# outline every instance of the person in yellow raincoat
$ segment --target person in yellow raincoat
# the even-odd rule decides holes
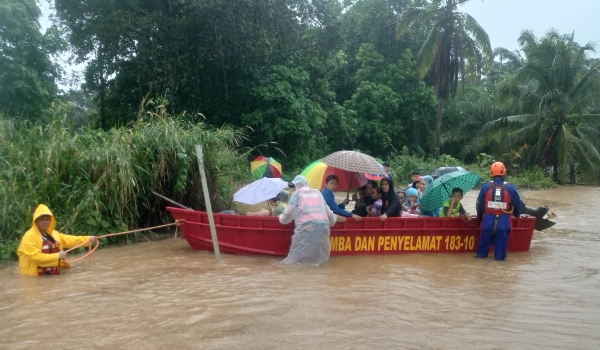
[[[63,234],[54,230],[56,223],[55,219],[48,207],[41,203],[36,209],[34,213],[32,226],[23,236],[17,251],[19,262],[19,273],[25,275],[32,276],[59,275],[59,268],[70,266],[65,260],[68,253],[62,249],[76,246],[88,241],[88,245],[96,240],[96,236],[75,236]]]

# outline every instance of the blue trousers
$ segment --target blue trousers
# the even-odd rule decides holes
[[[476,257],[481,258],[487,258],[491,243],[494,245],[494,256],[496,260],[505,260],[507,253],[507,247],[510,231],[510,214],[503,214],[498,216],[491,214],[483,214],[482,231],[476,252]]]

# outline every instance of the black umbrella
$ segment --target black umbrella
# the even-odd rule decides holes
[[[430,174],[429,175],[434,179],[435,179],[445,174],[456,171],[467,170],[464,168],[459,166],[457,167],[440,167],[436,169]]]

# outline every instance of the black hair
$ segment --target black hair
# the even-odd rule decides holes
[[[332,175],[327,176],[326,179],[325,183],[327,184],[330,181],[334,179],[338,181],[339,183],[339,178],[335,175],[332,174]]]
[[[370,186],[374,188],[378,186],[377,181],[373,180],[368,180],[367,184],[368,184],[372,185]]]
[[[452,194],[456,193],[460,193],[462,195],[464,194],[462,189],[460,188],[453,188],[452,190]]]
[[[377,193],[381,195],[382,193],[381,188],[382,187],[376,186],[372,188],[377,192]]]
[[[420,172],[416,170],[414,172],[413,170],[411,174],[414,175],[420,175]]]
[[[383,164],[381,165],[385,166],[389,167],[390,166],[388,162],[381,163]]]

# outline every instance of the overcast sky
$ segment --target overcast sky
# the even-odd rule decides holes
[[[523,30],[531,29],[538,38],[542,36],[551,28],[556,28],[561,34],[575,32],[575,41],[582,45],[591,41],[600,44],[600,0],[472,0],[459,7],[460,11],[468,13],[475,18],[488,34],[493,48],[502,47],[512,50],[519,48],[517,40]],[[591,57],[600,57],[599,53],[590,53]],[[595,50],[600,50],[600,45]]]

